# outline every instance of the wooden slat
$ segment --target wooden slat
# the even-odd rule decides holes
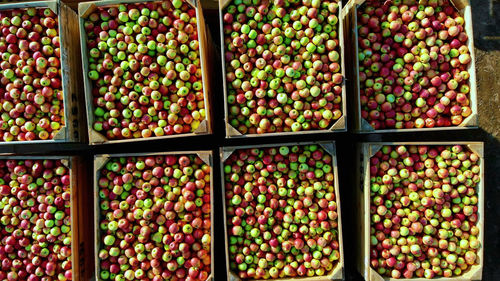
[[[206,117],[204,126],[196,130],[196,133],[201,134],[203,133],[208,134],[212,132],[213,125],[213,121],[212,102],[213,101],[212,92],[211,82],[214,77],[213,72],[211,68],[213,64],[213,58],[214,50],[213,43],[211,39],[210,32],[206,25],[202,7],[202,6],[198,4],[196,9],[197,13],[198,34],[198,38],[200,45],[199,51],[202,59],[201,60],[202,76],[204,92],[205,93],[204,98]]]
[[[89,218],[92,217],[83,214],[87,214],[89,209],[87,207],[89,200],[86,190],[88,190],[86,185],[87,179],[86,163],[82,157],[71,157],[70,160],[71,175],[72,181],[72,203],[71,210],[72,216],[73,246],[72,251],[73,255],[72,259],[73,271],[73,280],[89,280],[91,277],[92,268],[91,263],[93,256],[92,248],[88,246],[92,244],[91,237],[88,236],[91,232],[91,227],[88,227],[90,222]]]
[[[346,120],[348,115],[347,104],[347,96],[348,86],[346,76],[347,75],[346,64],[347,59],[346,56],[347,52],[347,48],[345,42],[345,31],[346,29],[344,25],[345,21],[344,19],[345,15],[343,13],[343,1],[341,0],[337,2],[339,6],[337,15],[338,17],[338,31],[337,31],[339,42],[339,48],[340,60],[341,72],[343,79],[341,87],[342,87],[342,94],[341,92],[342,103],[341,108],[342,112],[342,116],[331,125],[328,129],[328,131],[337,132],[347,131],[347,124]]]
[[[79,142],[85,140],[85,128],[83,104],[83,83],[79,76],[79,69],[81,69],[81,60],[80,58],[81,52],[79,44],[79,33],[74,31],[78,30],[78,15],[66,4],[60,2],[60,23],[61,45],[66,47],[61,47],[61,57],[64,57],[63,62],[63,85],[65,93],[64,102],[66,118],[66,125],[68,128],[67,137],[70,142]]]

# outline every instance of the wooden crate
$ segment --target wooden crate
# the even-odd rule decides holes
[[[444,277],[434,278],[435,280],[444,281],[464,281],[481,280],[484,261],[483,257],[484,253],[484,207],[485,203],[484,196],[484,144],[481,142],[461,142],[451,141],[449,142],[396,142],[374,143],[362,143],[358,148],[358,169],[359,186],[356,190],[357,227],[357,243],[356,247],[358,256],[357,261],[357,268],[366,281],[383,281],[410,280],[423,281],[428,279],[423,278],[397,279],[380,276],[370,265],[370,200],[370,158],[385,145],[425,145],[429,146],[444,145],[461,145],[466,146],[471,151],[475,152],[479,157],[479,161],[481,180],[477,187],[478,205],[478,220],[477,225],[480,230],[478,239],[482,245],[477,253],[479,264],[471,267],[471,269],[459,277],[446,278]]]
[[[305,134],[330,133],[333,132],[347,132],[347,92],[346,69],[346,61],[349,59],[346,56],[348,53],[344,38],[348,29],[344,27],[344,21],[343,4],[342,0],[337,1],[339,5],[338,24],[339,47],[340,47],[339,53],[341,57],[341,72],[344,79],[342,86],[342,115],[336,122],[326,129],[292,132],[282,132],[259,134],[242,134],[230,124],[229,113],[229,107],[227,103],[228,95],[228,87],[226,79],[226,70],[225,51],[223,27],[223,9],[233,1],[230,0],[219,0],[220,41],[221,49],[221,60],[223,80],[224,108],[225,124],[226,138],[239,138],[271,136],[287,136]],[[206,0],[207,2],[212,0]]]
[[[93,129],[94,119],[93,107],[92,83],[88,77],[89,68],[88,59],[88,50],[86,42],[87,38],[84,26],[84,19],[99,7],[106,7],[117,6],[121,4],[127,4],[151,2],[162,2],[171,0],[148,0],[144,1],[130,0],[101,0],[103,1],[83,2],[78,4],[79,25],[82,60],[85,95],[86,112],[88,129],[88,135],[90,144],[121,143],[174,138],[191,136],[211,134],[213,129],[213,123],[211,103],[212,102],[211,81],[213,74],[211,70],[212,55],[210,51],[213,47],[210,38],[209,31],[205,23],[202,8],[198,0],[183,0],[196,9],[198,40],[200,45],[199,50],[200,60],[202,72],[202,78],[206,116],[197,129],[191,133],[179,134],[157,137],[124,139],[116,140],[109,140],[103,135]],[[81,2],[79,1],[68,0],[74,2]]]
[[[99,189],[98,185],[99,177],[99,172],[106,164],[110,158],[123,157],[143,157],[163,155],[196,155],[205,163],[209,165],[211,169],[210,180],[210,190],[211,212],[210,216],[211,222],[211,248],[210,252],[211,258],[211,272],[206,281],[215,281],[214,272],[215,274],[214,259],[215,258],[214,251],[215,250],[214,243],[214,202],[215,204],[213,190],[214,190],[213,173],[213,156],[212,151],[188,151],[182,152],[177,151],[173,152],[146,153],[144,154],[139,153],[125,154],[110,154],[94,155],[93,175],[93,195],[94,223],[95,227],[93,231],[95,244],[94,249],[95,262],[94,267],[95,273],[92,280],[102,280],[100,277],[100,267],[98,255],[101,244],[101,235],[99,227],[101,216],[100,218]]]
[[[80,91],[83,87],[77,73],[76,69],[80,69],[80,51],[78,34],[74,32],[77,28],[78,23],[76,13],[69,7],[59,0],[39,1],[26,2],[20,1],[12,1],[8,0],[9,4],[0,4],[0,11],[5,10],[28,8],[49,8],[58,15],[60,43],[61,77],[62,83],[65,125],[61,127],[60,131],[51,139],[44,140],[0,142],[0,145],[5,144],[24,144],[47,143],[79,142],[84,140],[84,132],[83,128],[84,124],[83,114],[81,105],[83,101]]]
[[[228,281],[243,281],[238,276],[230,270],[229,241],[227,227],[227,214],[226,209],[225,186],[224,163],[236,150],[256,148],[268,148],[284,146],[291,146],[296,145],[301,146],[315,144],[319,145],[324,151],[332,156],[332,166],[334,175],[335,195],[337,207],[338,219],[338,240],[340,257],[338,263],[329,274],[322,276],[269,279],[267,280],[300,281],[319,281],[344,280],[344,255],[341,212],[341,204],[339,188],[338,169],[335,142],[300,142],[298,143],[271,144],[254,146],[256,145],[243,146],[225,147],[220,149],[221,161],[221,185],[223,197],[222,203],[223,205],[224,232],[227,280]],[[254,279],[244,279],[250,281],[259,281]]]
[[[348,79],[352,81],[351,87],[352,91],[350,94],[353,98],[352,108],[354,124],[354,131],[358,133],[383,133],[406,132],[436,131],[464,129],[474,129],[478,127],[477,90],[475,63],[475,55],[472,18],[471,6],[468,0],[448,0],[454,5],[465,20],[465,31],[468,36],[467,46],[469,49],[472,60],[467,70],[470,74],[469,82],[470,90],[469,97],[472,113],[469,117],[465,118],[459,126],[424,128],[398,129],[391,129],[375,130],[366,120],[361,117],[360,88],[358,54],[359,52],[357,22],[357,8],[363,4],[366,0],[349,0],[345,8],[344,14],[344,18],[347,31],[346,41],[348,46],[354,46],[354,48],[350,48],[350,53],[348,57],[353,62],[354,68],[349,69]]]
[[[72,276],[73,280],[78,281],[88,280],[90,277],[86,267],[87,258],[86,257],[91,254],[88,250],[84,226],[86,222],[84,216],[85,206],[84,184],[86,175],[82,158],[69,156],[9,156],[1,155],[0,160],[61,160],[62,164],[69,169],[71,180],[71,231],[72,235],[71,250]]]

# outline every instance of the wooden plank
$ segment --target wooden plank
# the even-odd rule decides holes
[[[330,273],[324,276],[305,277],[285,278],[278,278],[283,281],[319,281],[344,280],[344,254],[343,241],[340,199],[337,158],[335,147],[335,142],[301,142],[277,144],[273,144],[240,146],[222,147],[220,150],[221,160],[220,164],[221,180],[221,185],[223,197],[222,203],[223,205],[224,231],[224,238],[225,246],[227,281],[243,281],[235,273],[230,270],[230,265],[229,246],[227,222],[227,210],[225,194],[225,183],[224,164],[228,157],[237,150],[256,148],[265,148],[296,145],[301,146],[315,144],[320,146],[328,153],[332,156],[332,164],[334,176],[335,201],[337,205],[338,223],[337,227],[339,248],[340,257],[337,264]],[[244,279],[248,281],[259,281],[254,279]],[[267,279],[270,280],[278,280],[278,279]]]
[[[223,27],[223,11],[225,7],[231,3],[231,0],[219,0],[219,6],[220,36],[221,43],[220,45],[221,51],[221,63],[223,78],[224,111],[225,120],[226,138],[248,138],[261,137],[284,136],[294,136],[304,134],[333,133],[332,132],[347,132],[347,124],[346,120],[347,116],[347,87],[348,85],[346,77],[347,72],[346,63],[346,58],[347,50],[344,38],[345,34],[344,17],[342,10],[343,0],[338,0],[339,7],[337,17],[338,15],[338,26],[339,52],[341,59],[340,63],[341,67],[341,72],[343,77],[342,90],[342,116],[326,129],[313,130],[293,132],[280,132],[260,134],[242,134],[230,124],[229,113],[229,105],[227,104],[228,96],[228,85],[226,79],[227,74],[226,70],[225,49]]]
[[[80,227],[79,229],[78,225],[83,226],[80,221],[82,216],[79,216],[80,207],[79,200],[81,200],[81,194],[77,191],[79,191],[78,184],[78,172],[76,168],[76,158],[71,159],[66,159],[67,164],[66,165],[70,170],[70,174],[72,186],[71,187],[71,205],[70,209],[71,215],[72,246],[71,250],[72,254],[71,260],[73,269],[72,270],[72,274],[75,280],[79,280],[82,276],[81,271],[84,267],[84,262],[80,263],[80,257],[82,257],[81,247],[80,246],[83,241],[83,235],[79,232],[83,229]]]
[[[337,132],[347,132],[347,118],[348,114],[347,105],[347,83],[346,74],[347,76],[346,63],[347,46],[345,43],[345,31],[346,29],[344,25],[345,20],[344,19],[345,15],[342,13],[343,9],[343,1],[339,0],[338,3],[339,6],[337,15],[338,17],[338,28],[339,48],[340,60],[341,72],[343,79],[341,87],[342,87],[342,104],[341,108],[342,112],[342,116],[333,124],[328,128],[328,131]]]
[[[456,126],[443,127],[423,128],[401,129],[389,129],[377,130],[373,129],[366,120],[361,117],[360,91],[359,70],[358,56],[359,50],[357,24],[357,7],[361,5],[367,0],[350,0],[348,4],[350,17],[348,21],[350,23],[351,41],[351,46],[355,46],[355,52],[352,56],[354,64],[354,70],[352,78],[354,82],[352,95],[355,101],[354,109],[355,133],[388,133],[434,131],[477,129],[479,123],[478,119],[477,96],[477,80],[475,66],[476,57],[475,52],[473,34],[472,14],[469,0],[449,0],[452,4],[464,18],[465,22],[464,26],[465,31],[468,36],[467,46],[470,52],[471,60],[467,70],[470,74],[469,83],[470,90],[469,97],[472,113],[469,117],[465,118],[460,125]]]
[[[352,97],[351,108],[351,112],[354,113],[352,117],[356,126],[361,122],[360,114],[357,113],[361,110],[359,98],[359,79],[358,75],[359,71],[358,58],[357,29],[357,15],[355,5],[356,7],[355,0],[350,0],[344,9],[346,28],[348,44],[347,45],[352,47],[346,52],[348,57],[349,61],[353,62],[354,67],[349,68],[347,74],[347,78],[350,82],[350,97]]]
[[[231,0],[219,0],[219,6],[221,9],[221,10],[226,7],[231,3]]]
[[[207,281],[215,281],[215,241],[214,237],[215,233],[214,228],[215,222],[214,218],[215,214],[215,210],[214,189],[214,170],[213,151],[207,152],[198,152],[199,157],[203,160],[203,156],[208,156],[210,160],[208,163],[205,158],[204,162],[210,166],[210,178],[211,184],[210,188],[211,210],[210,218],[211,220],[211,248],[210,252],[211,258],[211,272]]]
[[[223,87],[223,95],[224,99],[223,103],[224,107],[224,117],[226,138],[241,135],[241,133],[230,125],[229,114],[229,106],[227,102],[228,95],[227,90],[228,87],[226,79],[227,75],[225,64],[226,66],[225,54],[224,31],[223,33],[224,28],[223,19],[223,10],[227,1],[219,0],[219,27],[220,35],[219,33],[220,43],[220,54],[222,73]]]
[[[73,245],[72,252],[75,255],[72,257],[73,273],[73,280],[88,280],[90,277],[90,271],[89,263],[92,259],[93,253],[87,245],[92,243],[88,238],[90,228],[88,226],[88,216],[85,215],[88,211],[87,205],[88,199],[85,194],[87,180],[86,167],[82,157],[71,157],[70,160],[71,175],[72,181],[72,201],[73,203],[71,209],[72,217]]]
[[[466,34],[468,35],[467,45],[470,52],[471,58],[471,62],[468,67],[467,71],[469,72],[470,76],[469,80],[470,82],[470,92],[469,96],[471,104],[472,114],[462,122],[467,126],[478,126],[478,116],[477,85],[476,66],[475,68],[476,58],[474,42],[474,37],[472,15],[471,7],[467,0],[455,0],[457,3],[462,1],[461,5],[466,4],[461,10],[460,14],[461,13],[465,21],[464,25]],[[462,7],[458,4],[455,4],[459,7]]]
[[[340,191],[340,187],[338,165],[335,142],[326,143],[331,146],[331,150],[324,149],[328,153],[332,156],[332,165],[334,174],[334,178],[335,200],[337,207],[337,211],[338,216],[337,218],[338,224],[337,233],[338,231],[338,236],[339,250],[340,256],[338,264],[328,276],[329,280],[344,280],[344,267],[345,262],[344,257],[344,248],[342,228],[341,202]],[[322,142],[319,143],[321,146]],[[300,280],[305,280],[304,278]]]
[[[100,200],[98,182],[99,178],[98,171],[99,171],[96,167],[96,163],[105,156],[94,155],[93,176],[93,189],[94,219],[94,257],[95,255],[94,264],[94,280],[101,280],[100,273],[100,266],[99,259],[98,255],[99,255],[101,241],[100,236]]]
[[[480,174],[481,179],[476,188],[478,199],[478,221],[476,225],[480,231],[478,240],[480,241],[481,245],[477,252],[479,264],[473,266],[466,272],[460,276],[451,278],[439,277],[432,279],[440,281],[466,281],[481,280],[484,261],[484,199],[484,184],[485,180],[484,173],[484,143],[480,142],[462,142],[452,141],[448,142],[387,142],[365,143],[361,144],[360,148],[362,161],[360,164],[360,186],[356,190],[359,192],[357,200],[361,202],[361,211],[358,215],[358,229],[361,228],[362,237],[359,238],[361,247],[358,251],[358,270],[364,277],[366,281],[394,281],[401,280],[424,281],[429,279],[421,278],[414,278],[408,279],[402,278],[398,279],[383,277],[370,267],[370,227],[371,223],[370,216],[370,158],[385,145],[395,146],[400,145],[426,145],[430,146],[447,145],[460,145],[468,147],[468,149],[478,154],[479,158]]]
[[[452,2],[456,8],[460,10],[466,8],[468,5],[470,8],[470,1],[468,0],[452,0]]]
[[[197,5],[196,12],[197,10],[198,38],[200,45],[199,51],[202,59],[201,62],[203,86],[205,94],[204,96],[205,110],[206,115],[205,124],[196,130],[196,134],[208,134],[212,133],[213,123],[213,113],[211,108],[213,100],[211,82],[214,77],[214,74],[211,68],[213,64],[213,57],[214,51],[213,40],[211,40],[210,30],[208,28],[206,24],[201,5]]]
[[[68,128],[67,137],[69,141],[74,142],[85,141],[85,128],[83,104],[83,84],[76,70],[81,69],[79,34],[74,30],[78,30],[78,16],[67,4],[60,3],[60,20],[61,45],[66,47],[61,47],[61,56],[64,57],[63,62],[63,85],[65,93],[65,106],[66,124]]]
[[[356,178],[359,179],[359,185],[355,187],[356,211],[356,252],[356,264],[357,268],[361,275],[366,276],[366,270],[365,265],[368,264],[364,259],[365,256],[364,251],[365,247],[364,242],[364,228],[365,224],[363,220],[364,201],[363,193],[364,179],[363,175],[365,175],[364,168],[364,163],[366,162],[364,156],[366,154],[364,151],[364,146],[357,144],[357,150],[356,167],[360,167],[356,171]]]
[[[93,87],[92,83],[88,77],[89,68],[88,63],[88,50],[86,42],[87,39],[84,26],[84,18],[100,7],[105,7],[116,6],[120,4],[128,4],[150,2],[161,2],[166,0],[146,0],[142,1],[132,0],[100,0],[102,1],[84,2],[79,1],[78,7],[79,13],[79,20],[80,40],[82,60],[83,78],[85,97],[87,130],[88,136],[88,140],[91,145],[102,144],[112,144],[149,141],[211,134],[213,125],[212,107],[212,92],[210,86],[211,72],[210,48],[212,48],[212,42],[208,40],[210,38],[208,29],[206,27],[201,6],[198,0],[184,0],[190,5],[196,9],[198,38],[200,45],[199,53],[202,71],[202,78],[205,108],[205,118],[201,123],[199,128],[190,133],[169,135],[157,137],[124,139],[116,140],[108,140],[105,135],[98,132],[93,129],[94,119],[94,111],[92,91]]]

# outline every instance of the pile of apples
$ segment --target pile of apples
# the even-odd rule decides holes
[[[101,280],[150,280],[155,281],[166,280],[205,281],[211,273],[211,233],[210,166],[206,164],[196,155],[162,155],[160,156],[111,158],[100,172],[98,182],[99,194],[100,236],[98,258],[100,276]]]
[[[182,0],[150,2],[142,4],[129,4],[110,7],[100,7],[85,19],[84,30],[87,34],[88,63],[89,67],[88,77],[92,85],[92,103],[94,107],[94,118],[93,129],[100,133],[110,140],[157,137],[194,132],[205,118],[205,100],[202,78],[199,36],[197,28],[196,9]]]
[[[471,51],[468,47],[468,36],[465,30],[465,20],[448,0],[403,1],[399,0],[381,1],[367,0],[357,11],[358,47],[361,117],[369,122],[374,129],[403,129],[459,126],[472,112],[469,94],[471,90],[469,80],[471,75],[467,70],[471,62]]]
[[[71,207],[71,179],[69,169],[62,164],[60,160],[8,160],[2,159],[0,163],[0,261],[0,280],[17,281],[72,280],[72,265],[71,258],[72,254]]]
[[[340,260],[337,199],[335,193],[332,157],[318,145],[296,145],[268,148],[238,149],[224,163],[225,196],[228,232],[230,270],[242,279],[268,279],[321,276],[329,275]]]
[[[480,157],[462,145],[442,146],[410,145],[412,146],[385,146],[370,159],[370,213],[371,219],[370,242],[371,246],[370,257],[371,267],[384,277],[401,278],[411,278],[458,277],[480,262],[478,252],[481,247],[478,206],[478,193],[477,188],[481,180]]]
[[[60,44],[58,16],[49,8],[26,8],[0,11],[0,139],[5,142],[16,141],[51,140],[65,124],[61,72]]]
[[[228,122],[242,134],[260,134],[280,132],[292,132],[327,129],[342,116],[342,89],[343,77],[341,73],[341,64],[339,40],[339,6],[337,0],[324,1],[316,0],[291,1],[277,0],[233,0],[223,11],[223,38],[227,88]]]

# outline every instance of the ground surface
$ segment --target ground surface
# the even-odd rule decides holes
[[[486,200],[485,235],[485,246],[484,259],[485,265],[483,273],[484,280],[500,280],[500,272],[498,268],[500,257],[500,175],[500,60],[500,31],[498,27],[500,23],[500,1],[490,0],[488,4],[483,0],[472,1],[472,6],[474,25],[474,32],[477,58],[476,63],[478,82],[478,97],[480,129],[479,137],[486,142],[486,181],[485,196]]]

